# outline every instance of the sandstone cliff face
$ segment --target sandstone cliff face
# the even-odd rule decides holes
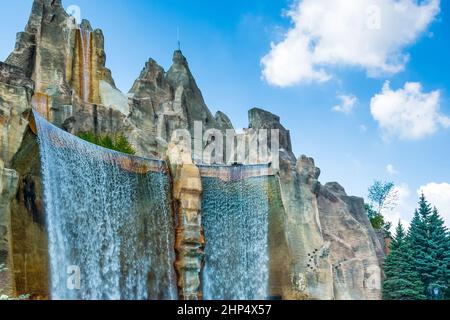
[[[285,286],[284,299],[306,297],[310,299],[381,299],[381,267],[384,253],[377,236],[372,228],[365,212],[363,199],[347,196],[343,188],[334,183],[321,186],[319,182],[320,169],[316,167],[313,159],[303,156],[297,161],[292,152],[289,132],[281,125],[279,117],[260,109],[253,109],[249,112],[250,128],[257,129],[280,129],[280,158],[279,181],[284,214],[285,238],[279,241],[287,241],[289,249],[289,271],[291,283]]]
[[[47,282],[46,238],[40,176],[38,150],[35,138],[28,127],[32,106],[52,122],[63,129],[74,134],[85,131],[99,133],[123,133],[134,147],[138,156],[164,158],[168,150],[175,183],[174,196],[178,217],[177,246],[180,295],[184,298],[193,299],[201,298],[199,279],[204,243],[201,227],[201,186],[194,162],[172,152],[176,144],[169,145],[173,132],[178,129],[189,131],[192,138],[196,122],[202,123],[204,130],[212,128],[222,131],[234,129],[230,120],[222,111],[213,116],[207,107],[186,60],[181,51],[174,51],[172,66],[167,72],[152,59],[148,61],[127,96],[116,88],[110,70],[106,68],[103,31],[94,29],[86,19],[79,26],[65,13],[60,0],[35,0],[30,18],[24,32],[18,33],[16,47],[5,63],[0,63],[0,182],[0,264],[5,263],[10,270],[0,276],[0,286],[10,293],[37,293],[43,296],[47,294]],[[297,160],[293,153],[289,131],[281,125],[279,117],[256,107],[249,112],[249,128],[244,135],[250,135],[254,130],[265,129],[269,131],[268,143],[271,148],[270,129],[279,129],[280,166],[271,185],[269,243],[271,255],[269,280],[272,295],[286,299],[380,299],[380,266],[383,255],[381,247],[364,211],[362,199],[348,197],[343,189],[335,184],[320,185],[318,181],[320,173],[313,160],[304,156]],[[202,137],[200,142],[202,146],[212,141]],[[177,155],[182,162],[175,165]]]
[[[1,256],[8,269],[0,278],[7,295],[33,293],[43,296],[47,296],[47,248],[46,235],[43,228],[44,217],[42,207],[38,147],[34,136],[28,128],[34,84],[20,68],[0,63],[0,168],[2,184],[0,202]]]
[[[326,300],[333,299],[332,274],[329,259],[328,243],[324,241],[321,229],[317,204],[318,180],[321,171],[315,167],[313,160],[303,156],[297,161],[292,151],[289,132],[280,123],[280,118],[266,111],[256,108],[249,111],[250,128],[255,130],[264,129],[278,129],[280,137],[280,166],[278,175],[281,197],[283,205],[284,225],[284,231],[289,250],[289,273],[290,283],[285,285],[284,298],[293,299],[304,297],[311,299],[322,299]]]
[[[7,269],[0,273],[0,295],[12,296],[15,292],[15,282],[11,270],[13,270],[12,248],[11,237],[11,226],[10,203],[16,192],[18,181],[18,176],[16,172],[9,169],[5,169],[2,161],[0,159],[0,266],[1,266]]]
[[[371,227],[364,209],[364,199],[347,196],[343,187],[336,183],[330,183],[320,187],[318,198],[320,217],[323,229],[324,239],[330,243],[330,261],[333,267],[333,282],[335,298],[340,300],[369,299],[377,300],[381,298],[381,281],[382,277],[379,258],[383,256],[383,250],[374,231]]]
[[[28,124],[28,114],[31,108],[31,97],[33,93],[34,84],[25,74],[21,69],[0,62],[0,156],[7,168],[12,158],[18,150],[21,144],[23,134]]]
[[[12,203],[17,191],[19,179],[19,174],[11,168],[12,159],[21,147],[23,136],[28,124],[27,120],[34,84],[20,68],[0,63],[0,182],[0,265],[3,264],[8,268],[0,276],[0,287],[3,291],[2,294],[11,295],[16,293],[16,285],[14,276],[15,266],[13,262],[13,238],[12,222],[13,216],[11,212]]]
[[[45,228],[45,222],[44,203],[41,176],[41,168],[39,156],[39,148],[36,137],[28,127],[24,135],[22,144],[19,150],[12,159],[11,167],[18,176],[18,185],[14,197],[10,203],[11,221],[11,234],[12,252],[14,279],[17,294],[30,294],[44,298],[49,296],[48,259],[48,253],[47,234]]]

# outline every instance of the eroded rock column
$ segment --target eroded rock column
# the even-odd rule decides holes
[[[170,166],[173,182],[174,211],[176,216],[176,233],[175,246],[176,258],[175,267],[178,277],[178,283],[179,299],[190,300],[198,300],[202,299],[200,274],[203,262],[204,254],[204,236],[201,219],[201,202],[202,188],[200,172],[198,168],[192,161],[191,152],[181,144],[170,143],[168,150],[168,161]]]
[[[14,296],[15,291],[14,274],[14,270],[12,262],[11,226],[10,207],[10,203],[16,192],[18,183],[18,175],[14,170],[6,169],[5,170],[3,162],[0,158],[0,295]]]

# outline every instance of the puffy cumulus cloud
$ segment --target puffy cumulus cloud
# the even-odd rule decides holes
[[[399,173],[395,167],[394,165],[390,164],[388,164],[386,168],[386,171],[391,175],[398,175]]]
[[[450,227],[450,183],[436,183],[432,182],[434,183],[429,183],[419,188],[417,192],[420,196],[422,192],[423,192],[428,201],[431,205],[436,207],[448,226]]]
[[[422,186],[417,191],[417,193],[412,192],[408,184],[403,183],[395,187],[395,191],[398,196],[398,204],[394,210],[384,212],[385,219],[393,224],[391,231],[395,231],[396,225],[397,227],[399,220],[407,230],[409,227],[410,221],[412,220],[414,213],[418,206],[419,197],[423,192],[429,203],[437,208],[440,214],[444,219],[448,227],[450,227],[450,183],[436,183],[432,182]]]
[[[378,123],[382,131],[384,138],[389,139],[394,137],[406,140],[417,140],[435,133],[441,127],[450,127],[450,118],[440,113],[440,91],[433,91],[428,93],[424,92],[421,83],[409,82],[405,84],[403,88],[396,90],[392,90],[388,81],[383,86],[382,92],[373,97],[370,104],[372,116]]]
[[[358,101],[357,97],[353,95],[339,95],[338,98],[339,99],[341,103],[337,105],[332,108],[332,111],[346,114],[350,114],[356,106]]]
[[[360,0],[356,1],[340,0],[297,0],[287,14],[294,26],[286,32],[282,41],[271,44],[271,50],[261,61],[263,69],[263,78],[270,84],[282,87],[293,85],[304,82],[325,82],[332,78],[326,67],[339,65],[360,67],[367,71],[369,76],[378,76],[382,74],[394,74],[404,69],[409,58],[408,54],[403,52],[405,47],[414,43],[427,28],[440,11],[440,0],[428,0],[424,1],[410,0]]]

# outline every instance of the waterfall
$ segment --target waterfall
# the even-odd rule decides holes
[[[165,163],[126,155],[93,145],[59,129],[46,121],[35,113],[35,117],[39,143],[49,246],[51,293],[53,299],[113,300],[118,299],[140,300],[147,299],[177,299],[177,293],[174,269],[174,234],[172,217],[170,209],[170,186],[169,179],[165,172]]]
[[[202,276],[203,295],[205,299],[222,300],[259,300],[268,298],[268,178],[263,176],[246,178],[246,170],[253,170],[241,165],[232,167],[209,167],[207,176],[202,178],[203,187],[202,218],[205,234],[205,264]],[[214,177],[210,172],[217,171],[219,177]],[[225,180],[223,174],[224,170],[228,171]]]
[[[84,102],[90,102],[91,74],[91,51],[92,53],[91,44],[91,32],[83,29],[79,29],[81,50],[80,51],[81,55],[80,68],[80,80],[81,84],[80,88],[81,92],[81,96]]]

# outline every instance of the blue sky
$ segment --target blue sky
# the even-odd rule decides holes
[[[375,0],[383,9],[382,26],[372,44],[383,53],[382,46],[398,47],[388,57],[394,59],[408,55],[410,60],[402,65],[404,70],[371,75],[373,67],[379,71],[381,65],[365,59],[364,54],[354,56],[351,45],[338,56],[333,52],[327,56],[327,49],[337,52],[341,48],[327,42],[341,36],[333,28],[316,30],[328,22],[339,25],[349,13],[339,10],[327,20],[318,25],[313,22],[308,26],[302,24],[311,0],[296,1],[286,0],[211,1],[207,0],[132,0],[72,0],[63,2],[65,7],[73,4],[81,7],[81,16],[91,21],[93,28],[102,28],[106,39],[107,63],[119,88],[127,93],[148,58],[152,57],[166,69],[171,65],[172,52],[176,47],[177,27],[180,28],[182,48],[208,105],[213,112],[221,110],[228,114],[236,127],[247,127],[247,109],[258,106],[280,115],[284,125],[291,130],[295,154],[313,156],[322,171],[321,182],[338,181],[352,194],[364,196],[368,187],[374,179],[392,180],[401,187],[401,201],[398,212],[390,214],[393,220],[400,218],[408,221],[417,198],[417,190],[425,186],[441,210],[450,218],[450,172],[449,168],[450,144],[450,126],[445,119],[450,116],[450,5],[448,1],[429,0],[439,7],[439,13],[434,12],[425,24],[411,26],[417,19],[410,21],[406,15],[399,17],[386,15],[393,0]],[[400,97],[407,82],[421,83],[420,94],[429,94],[439,90],[438,113],[443,118],[434,122],[436,129],[409,139],[408,122],[401,128],[389,122],[390,134],[381,125],[387,121],[385,112],[378,120],[371,112],[371,105],[384,112],[391,107],[391,100],[381,99],[378,104],[371,103],[374,96],[381,93],[386,80],[390,80],[390,91],[384,97],[393,97],[389,93],[396,93]],[[271,45],[286,44],[286,48],[298,48],[288,53],[294,65],[305,62],[296,53],[305,54],[295,44],[305,38],[305,29],[323,38],[309,44],[322,47],[324,54],[308,53],[305,57],[317,71],[323,67],[331,79],[317,82],[304,72],[291,75],[292,83],[280,85],[263,74],[261,59],[271,53]],[[0,60],[4,60],[13,48],[16,32],[23,30],[29,16],[32,0],[3,1],[0,23]],[[339,95],[355,97],[357,101],[349,114],[333,112],[332,108],[340,103]],[[411,40],[402,42],[406,35],[400,33],[398,39],[385,39],[394,33],[388,28],[411,30],[416,31]],[[425,17],[427,12],[416,6],[409,16]],[[275,69],[275,78],[287,81],[281,69]],[[269,65],[275,67],[281,63],[274,53]],[[290,28],[301,31],[287,40]],[[416,0],[401,0],[401,2],[417,5]],[[408,112],[423,105],[414,105],[412,101]],[[423,102],[427,96],[412,96]],[[290,18],[285,13],[289,8],[293,8]],[[347,37],[357,37],[351,31]],[[361,46],[366,44],[363,36]]]

